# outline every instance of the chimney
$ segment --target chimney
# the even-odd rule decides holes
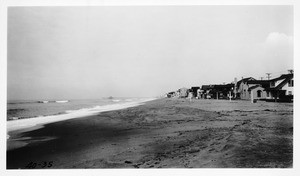
[[[290,73],[288,74],[293,74],[293,70],[291,69],[287,71]]]

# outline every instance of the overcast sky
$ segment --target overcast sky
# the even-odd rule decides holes
[[[239,78],[251,76],[255,78],[265,77],[268,71],[274,77],[286,72],[293,67],[293,6],[143,6],[122,7],[112,6],[110,7],[8,7],[8,99],[62,99],[97,98],[110,96],[135,97],[142,97],[156,96],[183,87],[200,86],[204,84],[219,84],[232,82],[235,77]]]

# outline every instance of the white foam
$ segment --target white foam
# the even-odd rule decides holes
[[[54,101],[57,103],[66,103],[70,101],[68,100],[62,100],[58,101]]]
[[[32,127],[38,125],[42,125],[55,122],[71,119],[76,118],[84,117],[97,114],[97,113],[102,112],[123,109],[140,105],[147,101],[150,101],[156,99],[154,98],[149,98],[147,99],[142,99],[138,101],[115,104],[101,106],[97,106],[92,108],[84,108],[79,110],[71,111],[67,111],[67,114],[64,114],[49,116],[32,118],[7,121],[7,132],[11,131],[23,129]]]

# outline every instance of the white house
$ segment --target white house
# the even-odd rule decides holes
[[[294,85],[294,81],[293,74],[284,74],[277,78],[270,80],[270,88],[266,89],[267,93],[267,99],[277,101],[293,101],[294,90],[293,89]]]

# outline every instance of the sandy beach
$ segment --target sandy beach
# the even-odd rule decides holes
[[[248,101],[206,100],[196,100],[190,101],[186,99],[158,99],[139,106],[120,110],[103,112],[96,115],[46,124],[41,128],[17,130],[9,132],[10,138],[7,142],[7,169],[28,168],[29,163],[36,163],[35,169],[69,168],[279,168],[293,168],[293,103],[276,103],[258,102],[253,104]]]

